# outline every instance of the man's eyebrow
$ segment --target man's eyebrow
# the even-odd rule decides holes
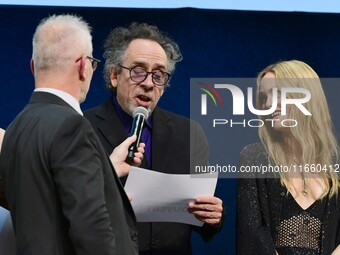
[[[132,65],[135,66],[139,66],[146,67],[149,65],[147,63],[140,61],[134,61],[130,64]],[[166,67],[164,65],[160,64],[156,64],[156,65],[153,69],[153,70],[156,69],[162,69],[166,70]]]

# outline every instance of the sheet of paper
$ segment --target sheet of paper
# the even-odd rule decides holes
[[[192,175],[188,174],[184,175],[166,174],[153,171],[141,168],[132,167],[126,182],[125,187],[126,193],[132,197],[131,203],[135,213],[138,222],[176,222],[189,224],[193,225],[202,226],[204,223],[196,219],[192,214],[187,211],[189,202],[195,200],[196,197],[203,195],[214,195],[217,181],[217,174],[202,174]]]

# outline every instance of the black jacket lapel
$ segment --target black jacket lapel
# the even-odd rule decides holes
[[[172,125],[171,118],[163,113],[160,109],[156,108],[154,109],[153,116],[152,141],[152,168],[158,171],[163,172],[166,167],[169,157],[166,155],[170,155],[171,151],[173,148],[172,143],[174,135],[174,128]],[[179,149],[181,148],[176,148]]]

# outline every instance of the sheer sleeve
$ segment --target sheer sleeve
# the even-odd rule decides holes
[[[239,255],[276,255],[274,243],[271,237],[269,228],[262,218],[264,218],[263,213],[270,213],[268,212],[263,212],[263,208],[261,208],[260,197],[262,194],[259,189],[260,179],[256,178],[256,175],[247,174],[238,178],[237,191],[237,251]],[[249,166],[262,163],[258,161],[260,160],[258,145],[249,145],[241,151],[239,166]]]

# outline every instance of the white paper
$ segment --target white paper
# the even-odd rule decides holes
[[[215,191],[217,180],[217,174],[197,174],[193,175],[187,174],[167,174],[136,167],[132,167],[129,173],[125,186],[125,190],[128,195],[132,197],[131,203],[138,222],[176,222],[189,224],[198,226],[202,226],[203,222],[199,221],[195,216],[187,211],[189,202],[194,201],[196,197],[203,195],[213,196]]]

